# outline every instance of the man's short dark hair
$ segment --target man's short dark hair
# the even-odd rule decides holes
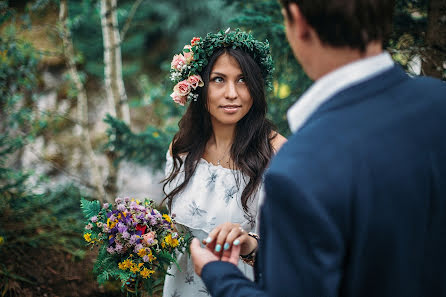
[[[290,14],[288,5],[295,2],[309,25],[314,28],[322,42],[327,45],[338,47],[347,46],[364,51],[367,45],[372,41],[380,41],[384,42],[391,30],[394,4],[394,0],[279,0],[289,16]]]

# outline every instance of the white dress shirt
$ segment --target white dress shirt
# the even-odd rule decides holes
[[[297,132],[317,109],[324,103],[341,91],[379,74],[393,67],[394,63],[390,56],[386,51],[378,55],[356,61],[341,67],[325,75],[318,80],[302,95],[298,101],[289,108],[287,115],[290,128],[293,133]]]

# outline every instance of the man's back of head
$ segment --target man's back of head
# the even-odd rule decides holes
[[[394,4],[394,0],[279,0],[289,15],[288,5],[294,3],[298,5],[301,13],[311,27],[315,30],[323,44],[334,47],[349,47],[364,52],[368,44],[374,41],[379,41],[383,42],[387,37],[391,30]]]

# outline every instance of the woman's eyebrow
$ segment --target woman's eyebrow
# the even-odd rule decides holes
[[[211,75],[217,75],[226,77],[226,75],[220,72],[211,72]],[[243,73],[239,73],[237,76],[237,77],[241,77],[245,75]]]
[[[223,76],[227,76],[225,74],[218,72],[212,72],[211,75],[216,75]]]

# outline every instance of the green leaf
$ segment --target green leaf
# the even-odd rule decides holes
[[[97,200],[89,201],[83,198],[81,198],[81,208],[84,215],[87,220],[94,216],[97,216],[99,213],[101,209],[101,206],[99,201]]]

